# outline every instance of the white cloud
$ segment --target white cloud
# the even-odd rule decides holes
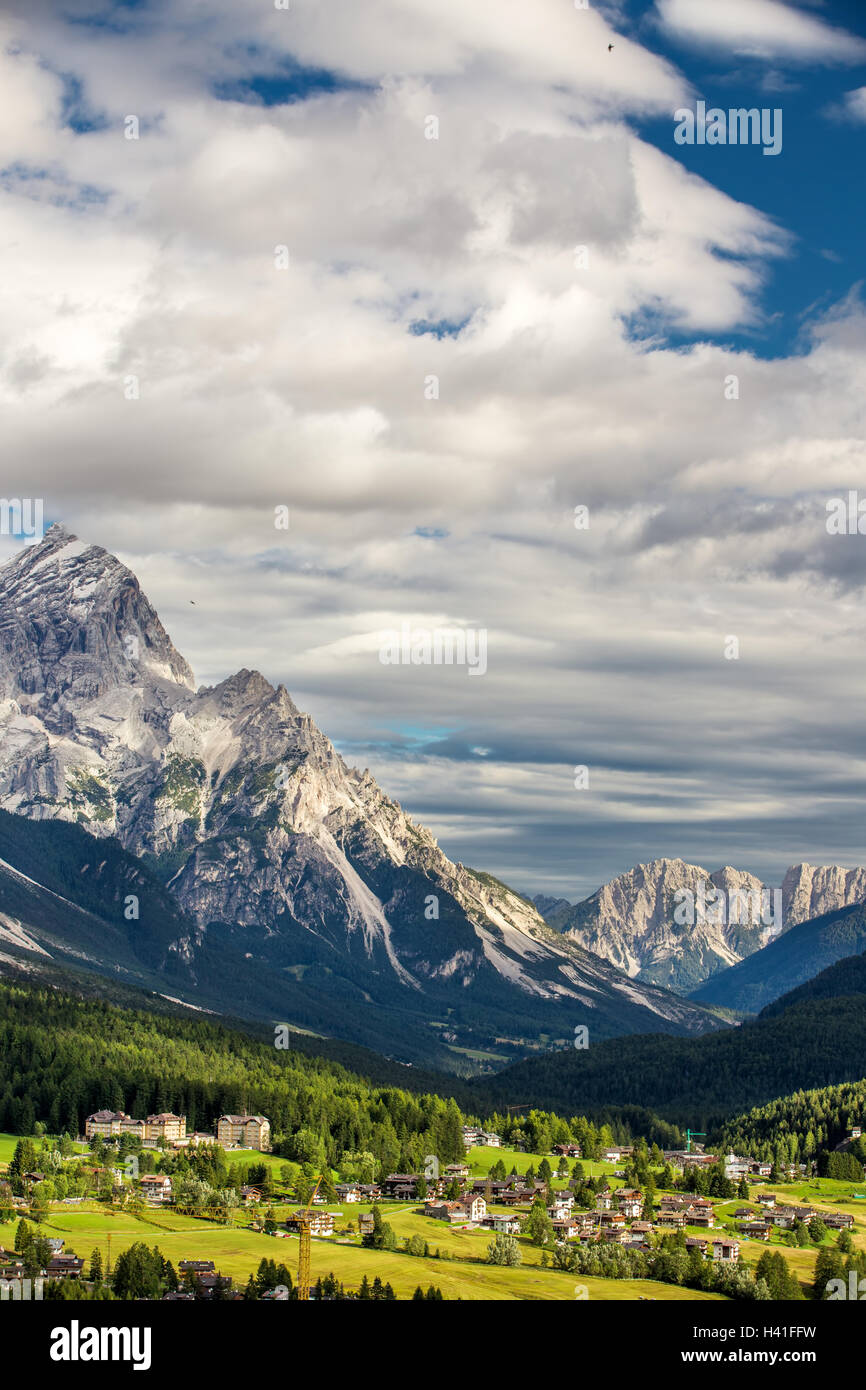
[[[723,4],[708,0],[656,0],[656,6],[662,25],[675,36],[685,41],[719,48],[734,54],[778,61],[784,60],[814,64],[855,64],[866,59],[866,43],[844,30],[830,26],[815,16],[778,0],[724,0]]]
[[[5,496],[43,494],[47,510],[130,562],[201,679],[212,683],[244,664],[286,683],[301,703],[437,831],[449,851],[526,885],[572,887],[578,856],[596,877],[658,852],[702,858],[697,826],[720,825],[734,863],[739,822],[793,785],[789,741],[809,744],[810,807],[822,804],[820,757],[848,794],[857,777],[814,723],[821,692],[814,654],[843,643],[832,685],[838,729],[859,731],[862,676],[845,639],[854,617],[828,594],[851,591],[841,550],[823,551],[822,492],[856,481],[866,333],[857,302],[846,303],[798,357],[766,362],[707,343],[673,351],[663,338],[670,326],[709,336],[761,323],[760,290],[769,265],[791,249],[787,232],[639,139],[628,123],[636,108],[673,112],[689,83],[650,52],[609,33],[601,16],[562,4],[294,4],[290,12],[176,0],[156,19],[128,10],[133,35],[65,24],[34,6],[6,14],[0,116],[6,159],[50,172],[38,191],[20,172],[0,186],[5,272],[0,364]],[[416,613],[489,630],[488,674],[381,666],[371,634]],[[211,83],[250,75],[249,43],[262,44],[272,68],[287,51],[370,84],[278,107],[217,100]],[[77,133],[62,123],[63,71],[79,75],[84,102],[109,124]],[[418,729],[434,731],[439,757],[407,756]],[[821,847],[781,841],[764,854],[817,859]],[[735,670],[721,655],[726,632],[743,634],[743,660]],[[442,337],[409,332],[419,319],[466,326]],[[581,801],[570,768],[590,764],[592,796]],[[142,115],[141,140],[123,139],[126,113]],[[290,531],[274,530],[275,505],[290,506]],[[590,506],[590,530],[574,530],[575,505]],[[424,139],[427,114],[440,116],[439,140]],[[724,399],[728,374],[740,376],[740,400]],[[139,377],[140,400],[124,399],[124,378]],[[290,268],[275,269],[274,246],[285,243]],[[424,397],[427,377],[439,377],[439,399]],[[101,202],[66,196],[91,186]]]
[[[831,110],[830,114],[838,118],[849,120],[857,124],[866,123],[866,86],[845,93],[843,100],[839,106]]]

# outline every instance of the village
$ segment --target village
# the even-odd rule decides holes
[[[694,1260],[732,1269],[754,1260],[761,1247],[799,1248],[809,1243],[859,1231],[854,1213],[817,1197],[814,1204],[786,1197],[778,1188],[821,1187],[804,1165],[791,1164],[783,1171],[750,1156],[709,1154],[692,1141],[685,1149],[658,1151],[648,1169],[646,1145],[606,1147],[586,1161],[576,1143],[555,1144],[545,1156],[504,1150],[499,1134],[470,1124],[462,1128],[466,1159],[442,1165],[430,1154],[424,1172],[388,1173],[377,1181],[355,1181],[338,1174],[297,1174],[290,1183],[285,1164],[278,1171],[270,1154],[270,1123],[264,1115],[230,1114],[219,1116],[211,1131],[187,1133],[186,1116],[159,1112],[139,1121],[122,1112],[103,1110],[90,1115],[74,1150],[63,1161],[91,1179],[84,1191],[66,1193],[40,1212],[37,1198],[51,1176],[35,1167],[0,1175],[0,1214],[31,1226],[31,1249],[8,1249],[0,1239],[0,1289],[3,1297],[26,1297],[47,1284],[91,1280],[103,1271],[64,1238],[41,1233],[54,1208],[89,1209],[96,1198],[106,1210],[146,1217],[147,1211],[173,1213],[199,1227],[222,1224],[256,1237],[286,1240],[308,1229],[310,1238],[334,1248],[348,1246],[400,1253],[398,1241],[381,1240],[382,1225],[398,1219],[405,1252],[446,1259],[447,1231],[493,1238],[490,1247],[472,1245],[473,1259],[484,1260],[506,1240],[545,1266],[564,1267],[563,1252],[572,1247],[615,1247],[638,1253],[678,1247]],[[192,1228],[185,1249],[173,1233],[170,1239],[178,1254],[165,1298],[190,1301],[249,1297],[250,1274],[246,1291],[201,1249]],[[170,1170],[174,1155],[214,1152],[215,1147],[240,1164],[217,1205],[189,1204],[188,1189]],[[285,1284],[272,1281],[258,1296],[281,1297]],[[99,1169],[85,1163],[86,1153],[102,1155]],[[641,1185],[633,1180],[638,1166],[648,1179]],[[258,1159],[258,1181],[245,1180]],[[158,1171],[138,1171],[152,1163]]]

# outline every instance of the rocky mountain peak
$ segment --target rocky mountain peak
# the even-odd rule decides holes
[[[132,572],[104,548],[82,542],[60,524],[54,524],[39,543],[26,547],[0,570],[0,680],[6,698],[41,696],[46,705],[71,699],[88,701],[106,693],[111,687],[136,685],[146,681],[168,681],[194,689],[192,670],[175,649]]]
[[[0,572],[0,750],[0,808],[37,819],[74,820],[95,836],[115,836],[127,852],[146,857],[195,926],[195,935],[176,944],[178,958],[205,969],[210,929],[243,939],[243,959],[260,960],[265,974],[287,970],[291,980],[309,980],[310,1008],[323,989],[362,1005],[375,997],[390,1010],[397,990],[410,992],[412,1014],[466,1013],[474,997],[483,1027],[570,1038],[576,1015],[588,1012],[607,1032],[661,1027],[663,1020],[679,1031],[703,1030],[707,1015],[661,991],[639,986],[548,928],[533,906],[494,878],[451,863],[434,839],[381,790],[370,773],[351,770],[309,715],[298,710],[284,686],[274,687],[259,671],[243,668],[215,686],[195,690],[191,670],[172,644],[133,574],[115,557],[54,526],[40,544],[21,554]],[[415,996],[441,1001],[421,1006]]]

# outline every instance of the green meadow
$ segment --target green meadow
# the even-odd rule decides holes
[[[390,1282],[399,1298],[410,1297],[417,1286],[438,1285],[446,1299],[485,1300],[579,1300],[577,1290],[585,1285],[590,1300],[626,1301],[644,1298],[662,1301],[719,1299],[714,1295],[649,1281],[621,1281],[577,1276],[542,1268],[542,1251],[522,1235],[519,1240],[523,1264],[514,1270],[485,1264],[491,1231],[464,1230],[424,1216],[420,1203],[382,1203],[382,1212],[401,1244],[410,1236],[420,1236],[428,1243],[429,1257],[364,1249],[357,1233],[357,1217],[371,1205],[328,1203],[322,1208],[335,1214],[335,1237],[312,1239],[312,1277],[333,1273],[349,1287],[357,1287],[364,1275]],[[88,1260],[94,1248],[99,1248],[104,1263],[137,1241],[156,1246],[176,1265],[184,1258],[212,1259],[219,1270],[243,1285],[264,1257],[285,1263],[295,1273],[299,1248],[295,1236],[269,1236],[251,1228],[256,1215],[247,1208],[235,1209],[226,1225],[158,1206],[135,1211],[107,1208],[93,1200],[76,1207],[53,1203],[41,1227],[45,1234],[63,1237],[67,1248]],[[823,1179],[776,1186],[779,1201],[852,1211],[857,1222],[852,1235],[857,1246],[866,1247],[866,1206],[853,1198],[860,1185]],[[784,1232],[773,1231],[769,1244],[741,1238],[742,1257],[753,1264],[767,1248],[781,1251],[805,1289],[811,1282],[818,1248],[787,1246]],[[524,1175],[531,1164],[537,1170],[545,1155],[483,1147],[472,1149],[466,1157],[472,1177],[483,1178],[498,1161]],[[243,1149],[226,1153],[228,1165],[265,1162],[281,1190],[280,1171],[284,1158]],[[733,1213],[745,1200],[716,1202],[718,1226],[712,1231],[691,1230],[687,1233],[712,1238],[724,1229],[735,1230]],[[297,1204],[283,1196],[261,1202],[259,1211],[270,1208],[280,1224]],[[605,1175],[616,1188],[615,1164],[583,1162],[584,1172],[593,1176]],[[9,1162],[18,1139],[16,1135],[0,1134],[0,1168]],[[0,1245],[12,1245],[14,1222],[0,1228]],[[767,1184],[752,1187],[749,1205],[755,1207],[757,1194]],[[568,1178],[553,1178],[556,1187],[566,1186]],[[837,1234],[831,1233],[823,1243],[833,1244]],[[547,1156],[554,1171],[557,1161]]]

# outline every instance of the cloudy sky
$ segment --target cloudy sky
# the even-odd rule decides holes
[[[866,536],[828,534],[827,501],[866,487],[864,464],[863,149],[866,132],[866,13],[859,4],[692,0],[578,4],[564,0],[271,0],[6,0],[0,19],[0,379],[5,497],[44,497],[46,516],[117,552],[134,570],[203,684],[248,665],[285,684],[351,761],[369,769],[458,858],[529,890],[580,897],[636,862],[667,855],[778,877],[791,861],[863,863]],[[676,112],[698,104],[781,111],[782,150],[675,142]],[[401,626],[486,631],[488,670],[380,662],[382,632]]]

